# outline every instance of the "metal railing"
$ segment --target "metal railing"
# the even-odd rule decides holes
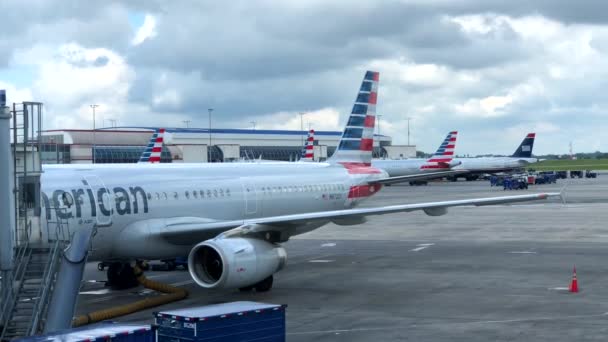
[[[60,252],[63,250],[64,244],[62,240],[57,239],[51,249],[40,287],[34,307],[33,312],[28,330],[28,335],[33,335],[42,331],[44,322],[43,321],[46,317],[53,289],[57,271],[58,269]]]

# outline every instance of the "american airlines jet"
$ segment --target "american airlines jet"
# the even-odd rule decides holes
[[[418,174],[423,174],[428,172],[447,171],[460,164],[460,163],[453,160],[455,147],[457,138],[457,131],[451,131],[446,137],[434,155],[429,159],[420,159],[386,160],[376,159],[372,160],[372,166],[382,169],[388,173],[390,177]],[[439,173],[442,175],[449,175],[446,173]]]
[[[306,142],[304,145],[301,153],[300,162],[313,162],[314,160],[314,136],[315,132],[314,129],[310,129],[307,137]]]
[[[164,139],[165,129],[161,128],[156,131],[152,136],[138,163],[161,163],[161,156]]]
[[[42,181],[43,214],[51,221],[57,218],[68,222],[71,231],[96,227],[89,260],[113,261],[108,270],[108,281],[118,286],[132,281],[132,270],[128,263],[140,259],[150,260],[167,259],[188,255],[189,272],[196,283],[205,288],[237,288],[244,290],[268,291],[272,287],[273,275],[285,266],[287,253],[281,244],[296,235],[311,231],[331,222],[340,225],[362,224],[368,216],[421,210],[432,216],[447,214],[447,207],[492,205],[545,199],[560,195],[555,193],[534,194],[361,208],[356,206],[382,189],[383,184],[394,181],[386,172],[371,165],[373,134],[375,119],[379,74],[368,70],[364,77],[351,114],[336,151],[327,163],[230,163],[196,164],[124,164],[111,167],[95,167],[45,166]]]

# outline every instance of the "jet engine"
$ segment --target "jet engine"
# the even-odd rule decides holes
[[[263,240],[251,238],[223,238],[204,241],[193,247],[188,258],[188,264],[190,275],[199,286],[206,288],[242,288],[258,283],[282,269],[286,263],[287,256],[284,248],[278,245]]]

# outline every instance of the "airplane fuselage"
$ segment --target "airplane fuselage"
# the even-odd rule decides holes
[[[61,220],[67,223],[71,231],[89,226],[98,225],[97,234],[93,241],[92,260],[166,258],[187,255],[191,247],[202,241],[196,240],[178,244],[160,241],[147,241],[153,229],[171,229],[162,223],[171,218],[192,218],[196,220],[209,222],[266,217],[282,215],[350,208],[379,190],[379,185],[366,185],[370,181],[388,176],[384,171],[369,167],[352,169],[325,163],[258,163],[238,164],[218,164],[94,165],[45,166],[42,178],[42,222]],[[305,233],[326,223],[302,224],[292,235]],[[212,238],[222,231],[210,230],[205,238]],[[54,229],[54,225],[49,224],[50,230]]]
[[[454,162],[460,162],[460,165],[454,167],[453,170],[468,170],[474,172],[510,171],[511,170],[525,167],[529,164],[538,162],[536,158],[527,158],[505,157],[481,157],[479,158],[455,158]]]
[[[411,159],[395,160],[373,159],[372,162],[372,166],[384,170],[392,177],[404,176],[434,172],[445,170],[449,170],[449,166],[443,169],[433,168],[425,169],[421,167],[429,162],[425,159]]]

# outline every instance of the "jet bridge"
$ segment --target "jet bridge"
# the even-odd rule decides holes
[[[7,107],[5,91],[0,91],[0,268],[2,279],[0,286],[0,341],[37,334],[44,330],[51,300],[55,292],[64,292],[55,286],[64,248],[68,245],[72,236],[66,221],[59,219],[60,215],[53,215],[55,219],[49,219],[41,213],[40,193],[42,168],[40,155],[42,124],[43,104],[38,102],[24,102]],[[81,279],[72,278],[76,292],[72,291],[74,302]],[[85,256],[89,245],[85,244]],[[44,218],[46,225],[41,224]]]

